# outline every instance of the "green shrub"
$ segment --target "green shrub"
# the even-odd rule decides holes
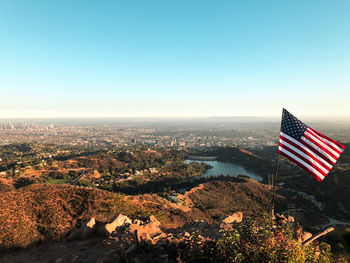
[[[274,262],[278,263],[283,262],[313,262],[318,263],[339,262],[343,259],[334,259],[330,251],[330,247],[328,244],[315,242],[306,246],[299,243],[293,236],[293,228],[287,223],[280,226],[273,226],[271,219],[267,217],[261,219],[255,220],[251,218],[246,219],[241,223],[236,225],[235,230],[228,232],[222,232],[222,236],[215,241],[203,242],[199,239],[199,232],[193,233],[188,242],[183,245],[181,252],[181,259],[185,262],[254,262],[259,263],[270,262]]]

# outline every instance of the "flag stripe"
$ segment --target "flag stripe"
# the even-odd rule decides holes
[[[329,145],[337,149],[341,154],[345,148],[345,146],[323,135],[309,127],[308,126],[308,131],[309,131],[313,133],[318,136],[319,136],[319,138]]]
[[[312,128],[308,127],[307,130],[308,132],[317,138],[325,143],[330,147],[338,152],[342,152],[342,148],[339,147],[335,144],[327,140],[321,136],[316,133]]]
[[[311,155],[323,164],[324,164],[325,168],[329,169],[329,171],[332,167],[331,163],[328,162],[324,159],[318,155],[307,146],[306,146],[288,135],[281,132],[281,135],[285,141],[287,139],[289,143],[293,144],[293,146],[294,146],[301,150],[309,155]]]
[[[318,181],[322,181],[330,171],[344,150],[345,148],[343,145],[323,135],[309,127],[287,111],[286,109],[283,109],[280,134],[279,147],[279,153],[299,166],[315,177]]]
[[[292,154],[283,148],[279,146],[279,150],[281,154],[289,159],[294,162],[301,167],[311,174],[315,176],[315,177],[318,181],[322,181],[324,178],[325,177],[321,174],[311,166],[306,163],[302,160],[296,156]]]
[[[319,169],[325,169],[327,173],[332,167],[331,165],[327,163],[327,165],[318,159],[322,159],[320,158],[312,152],[308,151],[304,148],[301,147],[289,140],[281,136],[280,143],[282,139],[282,144],[285,145],[285,144],[290,148],[295,151],[298,152],[300,151],[300,154],[304,155],[302,156],[306,155],[305,158],[310,159],[310,158],[314,160],[313,161],[317,162],[319,166],[321,166],[323,167]]]
[[[302,147],[286,138],[280,136],[280,141],[282,140],[295,148],[303,153],[303,154],[308,156],[308,159],[311,158],[328,171],[332,168],[332,165],[331,165],[318,156],[313,152],[304,146]]]
[[[317,155],[322,155],[322,159],[323,157],[325,160],[333,165],[335,164],[336,159],[335,159],[330,155],[328,153],[324,152],[322,148],[317,145],[312,141],[308,138],[304,136],[302,136],[301,138],[302,144],[303,142],[305,146],[305,143],[310,146],[316,151],[317,151]]]
[[[328,141],[333,143],[339,147],[343,150],[346,148],[345,146],[338,142],[322,134],[315,130],[310,127],[309,127],[311,130],[321,137]]]
[[[320,140],[318,136],[316,136],[310,132],[308,131],[307,131],[303,134],[306,135],[311,138],[320,145],[326,149],[336,157],[334,158],[338,158],[340,156],[340,152],[337,150],[331,147],[327,144],[322,141],[324,140]]]
[[[324,176],[326,176],[329,171],[329,170],[326,169],[316,161],[315,160],[304,153],[291,145],[284,141],[282,142],[280,142],[280,146],[288,151],[294,155],[297,156],[305,162],[312,166]]]

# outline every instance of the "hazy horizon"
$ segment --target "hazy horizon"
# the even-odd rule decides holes
[[[94,120],[99,121],[121,121],[126,122],[130,121],[135,122],[141,121],[153,122],[151,121],[160,122],[182,121],[209,122],[211,121],[224,122],[280,122],[282,116],[219,116],[197,117],[192,116],[184,117],[106,117],[100,116],[102,117],[54,117],[50,118],[46,117],[32,118],[0,118],[0,122],[14,122],[47,121],[63,121],[67,120],[72,121],[86,121],[93,122]],[[309,121],[314,122],[350,122],[350,117],[336,116],[295,116],[305,122]]]

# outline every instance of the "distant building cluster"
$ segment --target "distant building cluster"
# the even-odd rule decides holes
[[[29,142],[36,142],[60,145],[95,147],[104,147],[108,146],[115,147],[135,145],[149,145],[159,147],[201,148],[210,147],[240,146],[249,147],[258,147],[262,145],[276,145],[277,142],[275,137],[267,132],[255,131],[249,131],[246,136],[244,130],[228,132],[221,136],[220,128],[211,130],[210,135],[207,135],[207,130],[203,128],[199,129],[187,128],[172,130],[160,127],[151,129],[141,128],[130,128],[110,126],[58,125],[51,124],[21,123],[7,122],[9,123],[0,123],[0,144],[3,145],[14,143]]]
[[[52,124],[42,125],[32,123],[20,122],[19,123],[15,122],[9,122],[5,123],[0,123],[0,130],[44,130],[53,129],[56,127]]]

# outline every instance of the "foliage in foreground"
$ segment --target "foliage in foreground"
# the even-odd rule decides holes
[[[331,247],[327,243],[315,241],[307,246],[304,246],[295,239],[293,227],[288,223],[278,226],[273,226],[271,219],[265,217],[261,219],[256,219],[248,218],[241,223],[236,225],[233,231],[226,232],[222,232],[222,236],[218,240],[202,242],[198,232],[192,234],[190,240],[182,246],[181,259],[184,262],[255,262],[259,263],[266,262],[315,262],[319,263],[338,262],[349,262],[344,258],[334,258],[330,251]]]

